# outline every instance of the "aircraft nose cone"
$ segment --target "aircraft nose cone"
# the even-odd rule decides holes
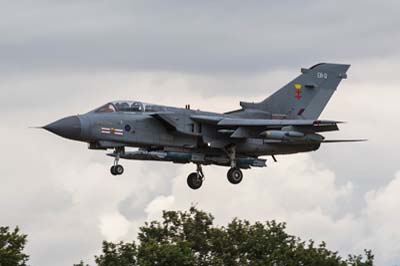
[[[80,120],[77,116],[68,116],[70,117],[63,118],[47,125],[43,127],[45,129],[53,133],[66,138],[76,140],[80,140],[81,138],[81,134],[82,128]]]

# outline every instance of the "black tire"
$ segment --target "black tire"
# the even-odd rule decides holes
[[[234,168],[230,168],[227,173],[228,181],[230,178],[231,173]]]
[[[110,171],[111,174],[115,176],[116,175],[117,175],[116,171],[115,170],[115,166],[111,166]]]
[[[243,175],[242,171],[238,168],[232,168],[227,172],[228,181],[233,184],[238,184],[242,181],[243,177]]]
[[[124,169],[122,165],[116,165],[114,168],[115,173],[118,175],[122,175],[124,171]]]
[[[196,174],[198,173],[194,172],[190,174],[189,175],[187,178],[187,183],[190,188],[194,190],[199,189],[202,185],[203,181],[201,177]]]

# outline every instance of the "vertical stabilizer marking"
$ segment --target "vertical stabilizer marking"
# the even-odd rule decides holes
[[[295,90],[295,98],[298,100],[302,99],[301,98],[301,91],[302,85],[297,83],[298,84],[294,84]]]

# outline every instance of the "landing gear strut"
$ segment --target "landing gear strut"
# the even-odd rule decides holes
[[[204,178],[204,176],[201,165],[197,163],[197,167],[196,172],[191,172],[187,178],[187,183],[190,188],[194,190],[199,189],[202,185]]]
[[[227,174],[228,181],[233,184],[238,184],[242,181],[243,177],[243,174],[241,170],[237,167],[236,162],[236,147],[235,145],[231,145],[231,146],[226,147],[226,152],[228,156],[230,161],[231,167]]]
[[[118,164],[118,162],[120,158],[120,154],[124,152],[123,146],[122,148],[115,148],[115,154],[116,154],[113,166],[111,166],[110,170],[111,174],[115,176],[116,175],[122,175],[124,171],[124,170],[123,166]]]

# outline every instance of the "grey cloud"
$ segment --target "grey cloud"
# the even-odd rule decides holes
[[[4,36],[0,42],[0,68],[6,72],[35,70],[66,69],[85,70],[108,69],[157,71],[162,70],[199,73],[264,71],[286,66],[290,63],[296,65],[311,64],[323,60],[332,60],[349,61],[369,57],[396,54],[399,35],[396,29],[399,24],[395,11],[399,7],[397,2],[388,2],[384,4],[372,1],[340,1],[333,4],[308,1],[300,3],[294,2],[272,2],[258,1],[244,5],[239,1],[203,1],[199,3],[176,1],[169,2],[157,1],[150,5],[140,1],[36,1],[34,5],[27,2],[7,3],[0,13],[4,22],[0,32]]]
[[[144,207],[156,197],[163,194],[167,194],[171,193],[171,187],[170,183],[172,178],[176,176],[177,168],[172,165],[149,162],[145,167],[134,173],[131,178],[135,180],[134,183],[136,193],[129,194],[126,198],[120,200],[118,204],[118,212],[130,221],[147,219]],[[167,175],[165,176],[159,173],[167,173]],[[146,179],[146,183],[142,181]],[[142,185],[143,182],[145,186]]]

